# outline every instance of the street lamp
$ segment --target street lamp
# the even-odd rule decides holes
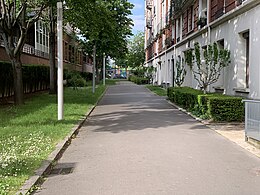
[[[62,2],[57,2],[57,33],[58,57],[58,120],[62,120],[63,118],[63,114],[64,110],[63,105],[64,104],[63,99],[63,29],[62,19],[63,21],[63,8]]]

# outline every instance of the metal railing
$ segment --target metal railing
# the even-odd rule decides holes
[[[245,138],[247,141],[248,137],[249,137],[254,139],[260,141],[260,101],[254,100],[243,100],[244,103],[245,101]]]
[[[150,0],[146,0],[146,8],[148,9],[152,9],[152,1]]]
[[[151,17],[147,17],[146,20],[146,27],[148,28],[152,28],[152,18]]]
[[[26,44],[25,44],[22,51],[27,54],[34,55],[38,57],[46,58],[47,59],[49,58],[49,54],[45,52],[35,49],[33,46]]]
[[[26,44],[23,47],[22,52],[28,54],[33,55],[39,57],[45,58],[47,59],[49,58],[49,54],[45,52],[35,49],[33,46]],[[0,40],[0,46],[4,47],[4,43],[3,40]]]

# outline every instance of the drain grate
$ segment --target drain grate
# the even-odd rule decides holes
[[[52,170],[50,174],[51,175],[65,175],[69,174],[73,172],[73,168],[56,168]]]
[[[72,173],[75,167],[75,163],[60,163],[62,164],[57,164],[55,168],[51,170],[50,175],[66,175]]]

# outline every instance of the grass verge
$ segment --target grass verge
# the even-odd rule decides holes
[[[15,194],[23,184],[34,172],[55,148],[56,144],[63,139],[64,139],[71,129],[86,113],[94,105],[105,90],[105,86],[99,86],[93,95],[91,87],[83,88],[79,88],[76,90],[69,88],[65,88],[64,93],[64,120],[60,121],[57,121],[57,110],[56,97],[55,95],[43,94],[36,96],[29,100],[25,105],[17,107],[6,107],[0,108],[0,190],[0,194],[3,195]]]
[[[167,91],[159,86],[147,85],[146,84],[146,88],[147,88],[153,92],[160,96],[167,96]]]

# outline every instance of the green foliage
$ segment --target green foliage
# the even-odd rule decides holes
[[[133,68],[142,66],[144,64],[145,60],[144,42],[144,33],[142,32],[138,32],[128,43],[129,52],[128,53],[127,58],[128,66],[133,67]]]
[[[87,85],[85,84],[87,84],[85,79],[83,78],[79,72],[75,71],[69,71],[68,73],[67,71],[65,78],[67,81],[67,86],[69,87],[73,87],[73,89],[76,89],[78,87],[83,87]]]
[[[160,96],[167,96],[167,91],[163,88],[159,86],[147,85],[146,84],[146,88],[147,88],[153,92]]]
[[[206,119],[211,119],[215,121],[243,121],[244,117],[244,106],[242,102],[242,97],[236,97],[213,93],[209,94],[205,94],[200,90],[193,89],[188,87],[170,87],[167,91],[167,95],[170,101],[171,101],[193,113],[195,115],[201,118]]]
[[[49,88],[49,67],[45,66],[25,65],[22,68],[23,79],[24,93],[31,93],[42,90],[45,90]],[[1,78],[0,87],[0,97],[7,97],[13,95],[13,69],[10,63],[6,62],[0,62],[0,80]]]
[[[57,120],[57,112],[56,95],[50,95],[47,93],[34,97],[24,105],[15,107],[4,107],[0,109],[0,181],[0,195],[11,194],[15,194],[29,177],[35,175],[34,171],[41,166],[42,163],[55,148],[56,144],[66,137],[73,127],[97,101],[106,88],[100,85],[97,89],[95,94],[92,94],[91,87],[87,88],[81,88],[75,91],[70,88],[64,88],[64,120],[60,121]]]
[[[181,59],[180,59],[176,61],[176,72],[174,73],[175,75],[175,84],[179,87],[183,84],[186,74],[187,73],[185,69],[183,63],[182,65]],[[183,59],[182,61],[184,61]]]
[[[115,58],[125,54],[127,51],[127,38],[132,35],[131,30],[131,26],[133,25],[132,20],[129,16],[134,5],[125,0],[109,0],[105,1],[101,0],[94,0],[96,1],[88,0],[85,1],[81,0],[67,0],[66,5],[69,9],[65,13],[65,17],[68,22],[73,26],[79,29],[80,32],[87,41],[85,41],[85,48],[89,54],[92,54],[93,45],[97,45],[97,56],[102,57],[105,52],[109,57]]]
[[[244,119],[244,105],[242,102],[242,98],[238,97],[222,96],[224,97],[213,97],[209,98],[208,105],[208,110],[210,117],[211,118],[215,121],[243,121]]]
[[[191,50],[185,52],[185,60],[186,62],[190,67],[193,72],[194,77],[198,82],[199,85],[201,89],[203,89],[204,93],[206,93],[208,86],[209,86],[214,83],[217,82],[221,74],[221,70],[229,65],[231,61],[230,60],[230,51],[226,49],[219,49],[217,45],[217,43],[213,43],[213,45],[208,45],[207,48],[203,49],[201,47],[197,41],[194,45],[194,50],[195,51]],[[201,54],[203,53],[203,59],[201,55]]]
[[[203,92],[202,91],[187,87],[170,87],[168,90],[168,95],[170,100],[174,102],[178,105],[184,108],[189,110],[193,109],[196,104],[197,104],[198,100],[198,95],[203,94]]]
[[[132,76],[129,77],[129,80],[139,85],[144,84],[148,84],[149,83],[149,79],[144,77],[140,77],[132,75]]]

